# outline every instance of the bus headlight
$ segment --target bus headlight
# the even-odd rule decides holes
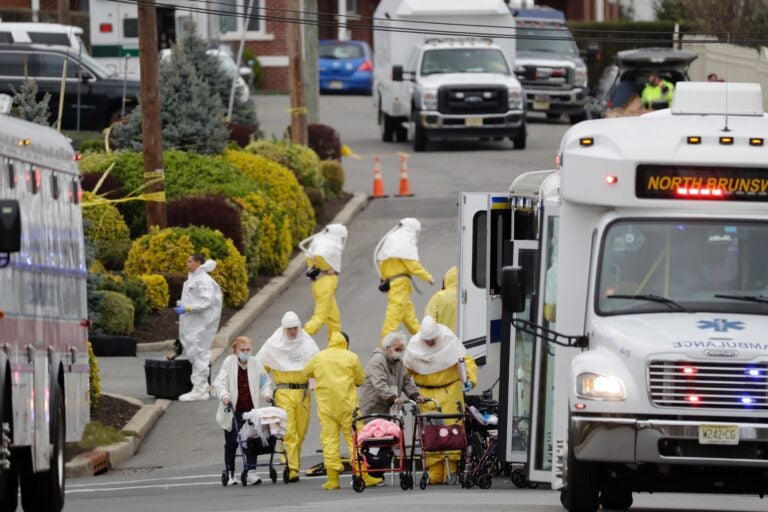
[[[576,393],[579,398],[606,400],[626,400],[626,392],[624,384],[619,378],[591,373],[581,373],[576,380]]]
[[[422,91],[421,96],[422,110],[436,110],[438,101],[437,95],[437,91],[430,91]]]
[[[522,92],[517,89],[508,89],[508,108],[511,110],[519,110],[523,108],[523,101]]]

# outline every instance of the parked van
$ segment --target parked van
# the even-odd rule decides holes
[[[17,43],[68,46],[79,52],[82,47],[84,52],[88,53],[82,39],[83,29],[79,27],[52,23],[10,22],[0,22],[0,43]]]

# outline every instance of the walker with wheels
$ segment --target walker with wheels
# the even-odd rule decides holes
[[[353,489],[357,492],[363,492],[366,486],[362,474],[385,477],[386,474],[398,474],[402,490],[413,489],[413,476],[407,471],[404,424],[401,409],[399,414],[380,414],[358,415],[360,410],[354,409],[352,426],[353,434],[353,452],[350,458],[353,475]]]

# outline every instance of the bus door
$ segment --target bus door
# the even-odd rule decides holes
[[[530,481],[553,483],[553,475],[556,468],[554,462],[554,449],[556,432],[554,415],[555,405],[555,388],[563,390],[568,388],[555,383],[555,360],[558,350],[567,350],[536,337],[533,347],[531,431],[528,459],[529,477]],[[557,330],[557,266],[559,227],[559,206],[548,203],[541,224],[541,233],[542,247],[538,271],[541,278],[538,285],[536,315],[531,320],[549,330]],[[568,380],[570,376],[566,373],[559,378]]]
[[[499,416],[503,418],[500,449],[506,462],[524,463],[527,457],[530,433],[531,375],[533,347],[533,335],[515,330],[512,325],[509,342],[501,345],[500,386],[499,400],[500,404]],[[507,255],[505,265],[519,266],[528,269],[537,269],[538,253],[538,205],[530,198],[513,198],[511,200],[511,241],[506,248]],[[528,282],[525,289],[529,291],[525,301],[526,309],[520,316],[529,320],[535,315],[537,272],[526,272]]]
[[[461,193],[459,197],[459,245],[457,325],[457,337],[463,341],[469,352],[479,365],[485,364],[486,358],[487,311],[486,300],[486,280],[488,217],[488,193]]]

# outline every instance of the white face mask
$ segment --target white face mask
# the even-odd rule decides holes
[[[238,357],[240,361],[244,363],[248,361],[250,356],[250,354],[248,353],[238,353]]]
[[[403,351],[398,352],[396,351],[388,351],[388,358],[393,361],[397,361],[401,360],[403,353]]]

